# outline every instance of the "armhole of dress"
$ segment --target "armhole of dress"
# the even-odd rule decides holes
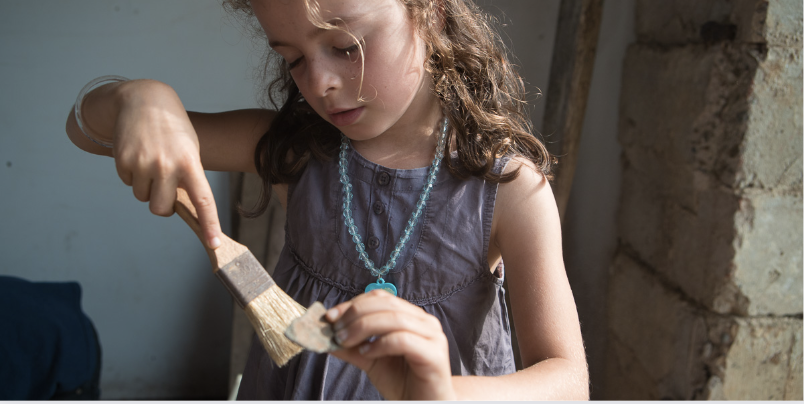
[[[286,213],[284,227],[283,225],[284,233],[284,240],[285,246],[290,248],[293,252],[295,250],[294,244],[292,240],[290,228],[291,217],[292,217],[290,209],[291,209],[291,201],[295,188],[299,181],[290,181],[287,185],[286,205],[285,212]]]
[[[499,187],[499,183],[490,184],[487,181],[485,189],[483,212],[483,223],[484,241],[482,257],[482,266],[488,274],[492,271],[488,266],[488,254],[493,218],[495,211],[497,192]],[[507,155],[495,160],[495,165],[493,169],[494,173],[504,173],[508,163],[511,161],[512,157]],[[502,264],[502,260],[496,269],[495,267],[494,275],[500,270],[500,279],[502,280],[504,275],[500,266]]]

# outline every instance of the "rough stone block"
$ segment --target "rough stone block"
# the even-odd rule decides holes
[[[779,48],[758,56],[752,47],[725,46],[717,47],[692,46],[668,49],[632,45],[627,54],[624,73],[619,138],[623,149],[624,170],[618,223],[623,243],[649,265],[694,300],[719,313],[783,315],[801,313],[801,86],[800,53]],[[755,216],[759,221],[755,231],[743,223],[753,223]]]
[[[802,400],[802,356],[801,352],[802,338],[802,323],[800,319],[775,318],[743,319],[734,319],[737,325],[735,338],[725,358],[725,375],[722,380],[722,398],[732,400]]]
[[[802,202],[801,195],[775,195],[764,193],[746,196],[742,199],[734,221],[736,230],[733,272],[731,278],[742,296],[747,300],[746,313],[750,315],[781,315],[802,313],[802,242]],[[717,307],[719,302],[713,303]]]
[[[738,27],[736,38],[739,41],[751,43],[764,43],[770,46],[779,46],[800,48],[802,43],[802,2],[798,0],[737,0],[731,18]]]
[[[801,48],[802,16],[802,3],[797,0],[711,0],[707,1],[693,0],[638,0],[636,4],[636,31],[639,42],[672,45],[695,43],[705,43],[710,44],[729,41]]]
[[[668,44],[676,44],[696,42],[702,42],[705,38],[725,40],[731,40],[736,36],[737,28],[730,19],[734,1],[724,0],[705,1],[695,0],[667,0],[663,1],[645,0],[637,0],[636,5],[636,32],[640,42],[650,42]],[[702,34],[702,27],[708,23],[711,30]]]
[[[734,248],[734,214],[740,202],[733,194],[720,188],[696,190],[696,203],[688,209],[663,193],[664,182],[644,177],[638,172],[626,168],[623,173],[620,208],[618,216],[618,225],[622,244],[653,270],[659,273],[671,284],[681,289],[686,296],[714,310],[715,301],[720,301],[720,312],[731,312],[733,307],[745,306],[736,287],[732,283]]]
[[[639,172],[626,168],[623,173],[618,222],[621,242],[655,271],[693,300],[718,313],[748,315],[794,315],[802,312],[802,206],[801,195],[776,195],[759,193],[740,197],[721,187],[712,187],[699,178],[700,189],[696,189],[695,205],[690,209],[684,208],[662,192],[663,182],[644,178]]]
[[[748,101],[749,109],[743,143],[741,147],[739,166],[735,172],[734,185],[739,188],[758,188],[768,190],[781,188],[801,191],[802,177],[802,70],[801,49],[772,47],[762,54],[752,51],[748,51],[759,60]]]
[[[717,315],[689,301],[661,277],[623,252],[616,255],[612,268],[608,288],[609,327],[603,399],[701,399],[738,400],[801,399],[802,383],[802,319],[781,317],[747,318]]]
[[[606,363],[607,368],[603,394],[603,399],[640,399],[644,400],[667,399],[683,400],[696,398],[704,389],[707,381],[707,361],[722,351],[723,340],[717,331],[715,341],[710,341],[710,329],[728,327],[724,325],[717,326],[718,319],[709,320],[695,306],[688,303],[675,291],[664,286],[657,278],[638,263],[621,253],[615,258],[609,283],[609,330]]]
[[[729,46],[712,47],[690,46],[681,48],[661,49],[637,45],[628,49],[624,68],[619,139],[628,163],[647,177],[657,181],[663,181],[666,192],[688,209],[692,209],[695,197],[693,186],[696,177],[702,174],[728,186],[733,185],[741,164],[741,147],[745,136],[749,113],[749,96],[757,62],[749,48]]]

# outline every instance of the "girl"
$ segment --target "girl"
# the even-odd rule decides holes
[[[229,0],[229,7],[255,17],[279,59],[280,75],[271,90],[284,96],[280,110],[246,110],[209,114],[186,112],[175,92],[163,83],[147,80],[120,81],[95,88],[75,104],[79,119],[71,112],[66,129],[74,144],[89,152],[113,156],[120,177],[156,215],[171,216],[177,187],[185,187],[197,208],[210,248],[218,247],[220,231],[214,201],[203,170],[259,172],[266,184],[262,210],[273,187],[287,211],[287,240],[273,276],[279,286],[305,307],[322,300],[344,349],[325,356],[304,352],[282,368],[275,367],[258,342],[253,344],[238,397],[245,399],[584,399],[588,397],[586,361],[574,302],[563,267],[559,219],[548,181],[549,157],[541,144],[531,136],[524,116],[522,84],[480,12],[467,0]],[[502,277],[509,276],[510,297],[524,369],[515,373]]]

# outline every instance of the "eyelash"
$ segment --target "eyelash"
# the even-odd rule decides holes
[[[348,55],[353,52],[358,50],[358,43],[343,49],[339,48],[335,48],[336,51],[342,54],[347,55]]]
[[[346,48],[334,48],[335,51],[343,55],[349,56],[353,52],[359,49],[358,43],[353,45]],[[288,68],[291,70],[298,66],[302,61],[303,57],[299,57],[299,58],[293,61],[288,63]],[[361,42],[362,45],[362,39]]]

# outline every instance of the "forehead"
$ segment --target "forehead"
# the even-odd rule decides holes
[[[393,8],[399,8],[402,4],[397,0],[252,0],[251,3],[254,13],[270,40],[303,34],[308,34],[321,29],[315,26],[310,20],[311,16],[305,4],[310,5],[310,10],[317,10],[322,21],[333,24],[349,24],[357,21],[385,19],[390,18],[395,14]]]

